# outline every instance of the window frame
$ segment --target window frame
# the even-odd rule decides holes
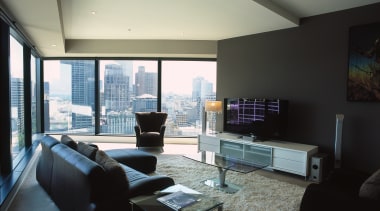
[[[43,95],[43,88],[44,62],[51,60],[95,60],[95,81],[99,81],[100,63],[101,60],[121,60],[156,61],[158,66],[157,68],[158,74],[157,81],[158,79],[157,107],[158,112],[162,111],[161,105],[162,103],[162,61],[206,61],[217,62],[216,58],[179,58],[175,57],[171,58],[153,57],[46,57],[41,59],[41,82],[42,97]],[[120,134],[100,133],[100,114],[101,110],[99,102],[100,98],[99,87],[99,83],[95,83],[95,129],[93,133],[89,134],[80,134],[75,133],[75,135],[88,135],[99,136],[103,135],[112,136],[121,136],[134,137],[136,134]],[[48,134],[64,134],[62,133],[52,133],[46,132],[44,126],[42,128],[42,132]],[[41,119],[45,122],[44,112],[41,112]],[[182,138],[191,137],[196,137],[196,135],[192,136],[178,136]],[[41,111],[44,111],[42,106]],[[73,134],[71,133],[64,133],[67,134]],[[216,72],[216,78],[217,76],[217,70]],[[169,136],[172,137],[177,137],[175,136]]]

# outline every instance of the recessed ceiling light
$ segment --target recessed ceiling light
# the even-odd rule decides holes
[[[58,45],[54,44],[51,44],[51,47],[56,47]]]
[[[92,16],[93,15],[96,15],[97,12],[95,11],[91,11]]]

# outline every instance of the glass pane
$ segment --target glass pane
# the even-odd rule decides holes
[[[37,102],[36,79],[36,59],[32,54],[31,57],[31,63],[30,61],[31,68],[30,66],[31,74],[31,109],[32,135],[37,133]]]
[[[10,68],[11,76],[10,80],[11,90],[11,117],[12,139],[12,153],[14,159],[25,146],[24,114],[24,91],[23,82],[24,78],[23,71],[23,47],[14,37],[10,36]]]
[[[49,60],[44,62],[44,91],[45,127],[45,132],[53,132],[86,133],[94,133],[94,116],[95,94],[95,60]]]
[[[168,112],[168,119],[166,123],[167,127],[165,133],[166,136],[195,136],[201,132],[202,124],[202,107],[206,99],[209,100],[215,100],[216,84],[216,61],[162,61],[162,111]]]
[[[100,118],[100,133],[113,134],[118,134],[135,135],[134,129],[135,121],[134,112],[151,111],[157,111],[158,75],[158,61],[124,60],[101,60],[99,69],[100,79],[100,105],[101,109]]]

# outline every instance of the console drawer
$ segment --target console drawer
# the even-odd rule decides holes
[[[274,150],[273,148],[273,157],[278,158],[286,158],[287,160],[291,160],[301,162],[305,160],[305,155],[307,155],[303,152],[290,150],[287,150],[275,148]]]
[[[273,169],[275,169],[293,173],[298,174],[304,176],[306,176],[306,172],[305,163],[281,158],[274,158],[273,161]]]

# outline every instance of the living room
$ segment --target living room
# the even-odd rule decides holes
[[[377,129],[379,112],[377,102],[371,102],[367,100],[357,101],[348,100],[347,95],[349,40],[350,31],[351,27],[375,23],[380,21],[378,14],[380,3],[301,19],[300,26],[292,28],[221,40],[217,42],[217,64],[218,68],[217,85],[217,99],[221,100],[230,97],[279,98],[289,100],[289,117],[287,141],[313,145],[317,145],[320,151],[328,154],[332,158],[335,148],[335,114],[344,114],[342,153],[342,165],[351,168],[367,172],[374,172],[380,165],[377,150],[379,146]],[[217,130],[222,130],[222,122],[220,117],[217,122]]]

